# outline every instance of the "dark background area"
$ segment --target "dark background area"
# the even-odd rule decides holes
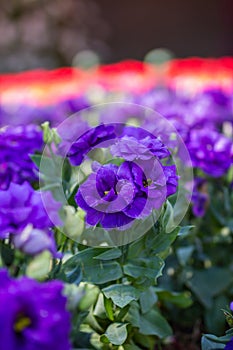
[[[78,52],[88,49],[96,52],[103,63],[107,63],[128,58],[143,59],[148,51],[158,48],[167,48],[177,57],[199,56],[204,57],[215,57],[233,55],[233,0],[127,0],[121,1],[99,0],[0,0],[0,50],[1,54],[0,71],[4,72],[25,70],[39,67],[50,68],[72,65],[73,59]]]

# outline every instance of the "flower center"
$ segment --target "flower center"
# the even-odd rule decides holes
[[[146,187],[150,186],[151,185],[153,181],[150,179],[146,179],[148,180],[143,180],[143,186]]]
[[[31,325],[31,319],[28,317],[21,314],[19,314],[14,324],[14,330],[19,333],[23,331],[25,329]]]

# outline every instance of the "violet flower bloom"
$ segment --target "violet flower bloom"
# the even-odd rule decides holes
[[[0,189],[7,189],[11,182],[22,184],[25,180],[30,182],[38,180],[37,168],[31,160],[28,154],[33,154],[36,150],[41,151],[43,143],[42,138],[42,133],[39,127],[32,125],[27,126],[9,127],[0,131],[0,147],[1,151],[0,156]]]
[[[233,350],[233,337],[226,345],[224,349],[225,350]]]
[[[76,202],[86,213],[86,221],[88,225],[94,226],[100,224],[105,228],[113,228],[125,226],[132,222],[135,219],[143,219],[149,215],[153,209],[159,210],[162,206],[166,199],[167,191],[166,184],[167,178],[164,174],[162,166],[157,160],[152,159],[148,161],[139,160],[138,163],[134,162],[126,161],[119,166],[112,164],[102,165],[104,166],[94,164],[94,171],[80,187],[75,197]],[[151,174],[149,177],[144,174]]]
[[[14,247],[20,250],[26,254],[34,256],[41,253],[46,250],[50,251],[55,258],[61,258],[61,254],[57,252],[56,245],[51,231],[47,231],[39,229],[33,228],[32,224],[28,224],[20,234],[14,235],[12,236],[12,240]]]
[[[7,191],[0,191],[0,240],[9,237],[9,235],[18,237],[13,239],[17,248],[21,248],[25,253],[33,255],[47,249],[51,251],[53,255],[57,255],[56,252],[54,240],[48,229],[56,224],[59,224],[58,219],[58,215],[52,215],[54,222],[51,222],[43,205],[40,192],[34,191],[29,184],[25,182],[24,184],[20,185],[12,183]],[[50,193],[47,194],[48,198],[50,198],[50,210],[52,213],[60,209],[61,204],[55,201]],[[41,238],[40,244],[38,246],[39,235]],[[26,230],[30,224],[31,230]]]
[[[224,349],[225,350],[233,350],[233,336],[231,339],[227,344]],[[233,311],[233,301],[232,303],[231,301],[230,306],[231,311]]]
[[[69,341],[70,325],[70,315],[66,309],[66,305],[67,301],[66,297],[62,294],[63,286],[60,281],[53,281],[45,283],[39,283],[32,279],[26,277],[22,277],[18,280],[14,280],[10,278],[5,270],[0,270],[0,348],[10,350],[49,350],[53,349],[60,350],[70,350],[71,346]]]
[[[167,148],[163,145],[161,141],[156,138],[152,138],[148,136],[140,140],[136,139],[135,137],[126,135],[119,139],[115,144],[111,146],[111,154],[117,157],[121,157],[129,161],[133,161],[137,159],[148,160],[155,157],[162,158],[168,157],[170,154]]]
[[[116,137],[114,127],[113,125],[106,125],[101,124],[95,128],[89,130],[79,137],[72,145],[67,155],[69,158],[72,165],[76,165],[77,166],[81,164],[84,158],[88,153],[90,151],[96,146],[101,143],[105,141],[113,139]]]
[[[225,174],[228,170],[232,163],[232,141],[216,131],[205,129],[200,130],[198,129],[194,129],[190,131],[189,141],[188,139],[187,145],[194,167],[197,167],[201,169],[207,174],[213,177],[219,177]]]
[[[192,197],[192,208],[193,214],[197,217],[203,217],[205,214],[207,206],[209,200],[209,196],[206,188],[207,182],[205,179],[201,178],[198,178],[194,179],[194,187]]]

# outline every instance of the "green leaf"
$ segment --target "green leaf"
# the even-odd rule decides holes
[[[227,342],[230,341],[231,337],[228,336],[222,337],[219,338],[213,335],[209,334],[205,334],[202,338],[201,342],[202,350],[219,350],[224,349]]]
[[[82,233],[83,233],[85,226],[85,222],[83,213],[82,209],[79,208],[77,212],[74,207],[67,205],[63,207],[62,212],[63,219],[64,223],[63,230],[65,234],[66,235],[70,238],[76,241],[80,239]]]
[[[107,298],[104,298],[104,304],[106,312],[107,315],[110,320],[113,321],[114,319],[113,308],[113,304],[111,300]]]
[[[217,267],[213,267],[205,270],[193,270],[193,275],[186,283],[187,285],[205,307],[210,308],[212,307],[213,297],[227,290],[228,286],[232,283],[233,279],[232,273],[228,269]]]
[[[123,268],[125,274],[130,276],[134,278],[146,277],[152,279],[158,278],[162,274],[162,270],[164,266],[164,263],[162,259],[156,256],[148,258],[142,258],[130,260]]]
[[[42,156],[41,154],[31,154],[29,155],[31,159],[38,168],[39,169]],[[47,157],[43,157],[45,158],[51,162],[51,159]]]
[[[196,226],[192,225],[188,225],[186,226],[182,226],[180,229],[178,236],[182,237],[183,238],[187,237],[190,233],[190,231]]]
[[[96,304],[93,311],[93,315],[96,316],[101,319],[105,319],[107,318],[106,309],[104,303],[104,295],[101,293],[100,293],[97,300]]]
[[[99,254],[99,255],[94,257],[94,259],[103,260],[111,260],[119,258],[122,254],[121,250],[117,248],[113,248],[113,249],[108,250],[103,253]]]
[[[154,291],[153,287],[149,287],[146,291],[142,292],[140,296],[140,304],[142,312],[142,313],[146,313],[149,312],[149,311],[157,301],[157,299],[158,299],[156,294]]]
[[[107,298],[112,300],[114,304],[122,308],[129,304],[131,301],[139,299],[140,293],[137,289],[132,286],[128,285],[116,284],[118,285],[113,285],[103,289],[102,291],[106,297]]]
[[[85,289],[83,285],[76,286],[75,284],[65,284],[64,286],[63,293],[67,298],[67,309],[70,311],[76,310],[78,305],[80,301],[83,297],[85,293]]]
[[[128,322],[135,327],[139,328],[140,326],[140,316],[141,318],[140,311],[140,307],[138,303],[136,302],[132,302],[130,305],[130,307],[128,313],[126,317],[126,321]]]
[[[172,335],[172,330],[170,326],[166,320],[158,311],[153,309],[154,310],[152,310],[146,314],[142,315],[140,318],[140,325],[139,332],[145,335],[154,335],[159,337],[160,338],[165,338]]]
[[[225,327],[226,321],[225,323],[225,318],[224,314],[221,310],[227,305],[229,305],[230,300],[223,295],[218,295],[220,296],[215,297],[213,301],[213,306],[209,309],[205,309],[204,312],[204,318],[207,331],[216,335],[220,335],[224,333]]]
[[[121,345],[126,341],[127,337],[127,324],[117,323],[113,323],[108,327],[106,331],[105,336],[109,341],[111,343],[114,345]]]
[[[195,249],[193,245],[190,246],[177,248],[179,249],[176,250],[177,257],[179,261],[182,266],[185,266],[188,261],[190,258],[194,250]]]
[[[63,162],[63,159],[59,157],[56,157],[56,164],[55,164],[53,159],[39,154],[32,154],[34,155],[30,155],[30,157],[35,164],[42,173],[44,175],[51,180],[49,181],[54,183],[61,179],[61,166]]]
[[[15,250],[8,244],[4,244],[4,243],[0,241],[0,256],[1,254],[2,261],[6,266],[10,266],[13,263],[15,255]]]
[[[143,235],[143,237],[139,239],[134,242],[133,242],[129,245],[128,256],[129,259],[132,259],[141,257],[141,255],[145,255],[146,254],[145,249],[145,238]]]
[[[173,292],[165,290],[158,290],[157,293],[159,300],[166,302],[169,302],[181,308],[186,308],[192,305],[193,301],[192,301],[190,292],[183,292],[181,293]]]
[[[141,348],[140,348],[134,344],[127,344],[125,345],[124,346],[124,350],[141,350]]]
[[[82,311],[88,310],[92,305],[94,305],[98,297],[100,292],[98,287],[97,286],[85,283],[81,283],[77,288],[82,290],[83,294],[84,294],[81,299],[79,303],[79,309]]]
[[[63,280],[62,275],[66,276],[65,277],[65,281],[72,284],[77,284],[77,285],[81,282],[82,278],[82,271],[80,266],[78,265],[79,266],[75,266],[72,268],[67,270],[65,274],[63,273],[65,272],[63,268],[59,275],[59,278]]]
[[[123,276],[122,270],[118,262],[112,261],[101,261],[93,258],[103,252],[103,248],[87,248],[80,252],[75,255],[65,262],[62,269],[65,274],[71,274],[72,276],[72,271],[80,267],[82,272],[83,277],[83,281],[89,282],[95,284],[103,284],[108,282],[117,280]]]
[[[169,201],[167,199],[166,204],[166,206],[165,211],[162,218],[162,225],[165,230],[165,232],[170,232],[174,227],[175,226],[174,221],[174,211],[173,207]]]
[[[156,254],[166,250],[168,248],[169,248],[176,238],[180,230],[179,226],[178,228],[169,233],[162,233],[157,235],[153,235],[150,233],[151,234],[147,236],[146,241],[146,247],[152,249],[153,249],[154,253]]]

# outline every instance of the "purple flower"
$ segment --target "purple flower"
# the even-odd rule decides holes
[[[7,189],[10,183],[13,182],[21,184],[26,180],[30,182],[38,180],[38,177],[36,167],[30,159],[29,154],[33,154],[36,150],[41,151],[43,143],[42,138],[42,134],[41,130],[37,127],[33,125],[25,126],[9,127],[5,129],[0,131],[0,147],[1,151],[0,156],[0,189]]]
[[[89,130],[79,137],[72,145],[69,151],[67,156],[68,156],[72,165],[76,165],[76,166],[81,164],[84,158],[88,153],[90,151],[96,146],[100,144],[105,141],[116,138],[115,137],[115,133],[114,126],[112,125],[108,125],[106,126],[102,124],[94,128]]]
[[[148,161],[139,160],[137,163],[126,161],[119,166],[113,164],[109,164],[101,166],[95,163],[93,167],[93,172],[80,187],[75,197],[76,202],[82,209],[86,211],[86,223],[92,226],[100,224],[105,228],[121,227],[127,225],[135,219],[142,219],[148,216],[153,209],[160,209],[166,199],[167,191],[167,178],[164,174],[163,168],[157,159],[152,159]]]
[[[10,278],[5,270],[0,270],[0,347],[4,349],[7,345],[7,350],[48,350],[52,349],[61,350],[71,350],[69,339],[70,325],[70,316],[66,308],[66,299],[62,294],[63,286],[61,282],[55,281],[44,283],[39,283],[27,277],[22,277],[18,280],[14,280]]]
[[[47,231],[39,229],[34,228],[30,223],[29,225],[25,227],[21,233],[16,235],[13,235],[12,240],[15,248],[16,248],[29,255],[36,255],[46,250],[50,251],[53,255],[55,257],[60,258],[61,256],[62,255],[57,252],[55,242],[51,231]]]
[[[206,211],[207,206],[209,198],[208,193],[206,188],[207,182],[205,179],[201,178],[196,178],[194,181],[194,187],[192,197],[192,208],[193,214],[197,217],[203,217]]]
[[[51,216],[54,221],[51,222],[43,205],[40,192],[34,191],[29,184],[25,182],[24,184],[20,185],[12,183],[7,191],[0,191],[0,238],[6,238],[10,235],[14,236],[13,241],[16,247],[23,250],[25,253],[33,255],[47,249],[51,251],[55,256],[56,254],[55,244],[49,228],[56,224],[60,223],[57,211],[60,209],[61,204],[55,201],[50,193],[45,194],[46,201],[49,199]]]
[[[153,157],[164,158],[169,157],[170,154],[166,146],[157,138],[153,135],[147,131],[143,129],[134,127],[128,127],[130,126],[124,128],[122,133],[115,144],[111,146],[111,152],[114,156],[121,157],[129,161],[133,161],[137,159],[147,160]]]
[[[193,166],[201,169],[207,174],[213,177],[219,177],[225,174],[231,165],[232,163],[232,141],[216,131],[208,129],[194,129],[190,131],[190,135],[187,144],[193,164]]]
[[[226,345],[224,349],[225,350],[233,350],[233,337]]]
[[[179,178],[176,173],[176,166],[174,165],[166,165],[168,166],[163,166],[163,172],[166,179],[167,197],[175,193],[177,189],[178,183],[178,178]]]
[[[28,224],[32,224],[34,228],[43,229],[47,228],[52,225],[43,206],[40,193],[33,190],[29,184],[25,182],[24,184],[20,185],[12,183],[7,191],[0,191],[0,237],[4,238],[9,233],[16,234],[21,232]]]

